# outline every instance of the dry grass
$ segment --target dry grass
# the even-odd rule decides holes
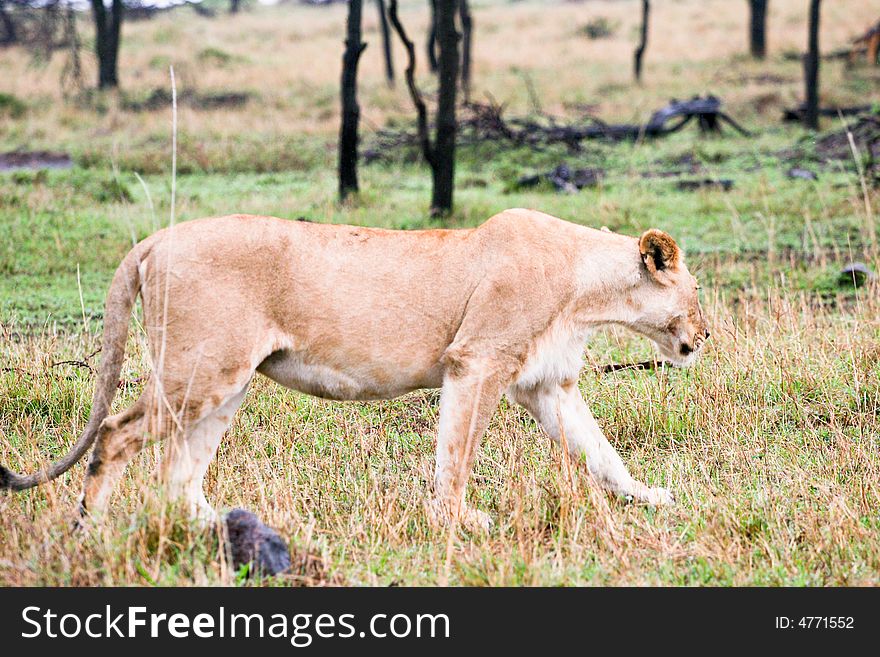
[[[777,63],[778,78],[767,101],[767,86],[754,78],[767,68],[745,58],[747,13],[740,2],[727,0],[663,2],[654,7],[643,88],[631,86],[631,61],[639,15],[637,2],[507,2],[488,0],[474,4],[476,30],[474,76],[478,83],[478,97],[486,93],[509,104],[520,115],[531,107],[523,75],[533,79],[545,111],[562,113],[593,104],[601,115],[622,121],[639,120],[668,98],[728,86],[724,97],[738,116],[759,104],[775,123],[780,106],[794,104],[802,96],[800,63]],[[229,19],[207,19],[185,12],[126,24],[120,63],[123,90],[136,97],[156,88],[168,89],[168,65],[173,63],[179,79],[179,89],[252,91],[257,97],[245,111],[181,109],[181,132],[235,141],[243,134],[332,135],[338,130],[338,81],[345,8],[339,5],[326,8],[287,6],[264,8]],[[46,66],[35,68],[26,53],[4,52],[4,90],[34,104],[36,116],[16,129],[6,140],[50,143],[97,141],[96,147],[120,151],[167,132],[167,111],[133,114],[122,111],[111,97],[101,102],[107,113],[86,116],[77,107],[61,103],[60,76],[64,61],[59,54]],[[370,45],[361,63],[360,83],[364,124],[369,128],[411,115],[411,105],[402,81],[393,91],[385,85],[377,18],[371,5],[365,12],[365,38]],[[880,13],[880,0],[867,0],[857,3],[829,3],[824,7],[821,41],[827,51],[844,46]],[[772,59],[780,59],[783,52],[802,52],[805,46],[806,8],[801,0],[777,0],[769,7],[768,40]],[[423,0],[403,1],[400,17],[421,43],[427,17]],[[595,16],[606,16],[619,27],[610,38],[592,41],[578,31]],[[823,92],[828,102],[845,102],[859,97],[850,90],[826,85]],[[86,52],[86,82],[95,79],[93,56]],[[402,71],[405,54],[400,44],[394,44],[398,73]],[[420,44],[422,84],[431,87]],[[91,27],[83,20],[79,31],[90,39]]]
[[[596,376],[588,368],[582,380],[583,391],[636,476],[676,491],[678,506],[656,510],[622,503],[596,490],[582,466],[563,467],[562,457],[523,411],[503,405],[486,436],[471,488],[472,503],[492,513],[497,525],[488,536],[461,534],[453,545],[452,584],[872,584],[880,567],[880,486],[877,427],[880,405],[877,289],[861,294],[844,319],[808,297],[769,291],[765,298],[709,299],[714,339],[695,370]],[[445,535],[431,530],[423,509],[430,481],[437,394],[429,391],[386,403],[334,404],[294,393],[258,379],[208,474],[206,492],[220,507],[248,506],[297,545],[323,556],[328,575],[353,583],[438,583],[445,555]],[[0,579],[4,584],[234,583],[237,577],[222,560],[213,537],[178,522],[153,500],[151,472],[159,447],[136,460],[114,503],[114,513],[105,529],[82,543],[69,530],[81,479],[80,468],[34,493],[3,497]],[[30,338],[5,348],[4,361],[34,374],[6,373],[0,388],[0,461],[30,471],[69,441],[68,418],[81,428],[93,382],[82,368],[47,372],[46,364],[69,352],[89,350],[98,337],[65,335]],[[591,346],[590,358],[602,363],[614,349],[637,354],[643,346],[624,334],[608,333]],[[137,340],[123,378],[133,380],[146,368]]]
[[[586,103],[617,120],[639,119],[670,96],[716,90],[736,115],[766,133],[755,141],[701,140],[683,134],[663,143],[586,152],[582,157],[606,157],[608,185],[570,197],[541,193],[506,195],[498,178],[509,154],[463,154],[456,224],[473,224],[505,206],[524,205],[631,234],[652,224],[674,229],[704,283],[713,337],[695,369],[595,375],[592,365],[647,357],[646,342],[615,330],[591,342],[581,386],[598,419],[636,477],[674,490],[680,503],[662,510],[626,504],[597,490],[582,466],[565,462],[524,411],[503,403],[483,443],[470,490],[470,503],[491,514],[497,524],[488,535],[457,533],[452,543],[450,584],[875,584],[880,570],[880,421],[880,328],[877,284],[851,292],[833,280],[842,260],[868,257],[878,196],[845,171],[823,170],[816,185],[789,181],[777,170],[787,162],[749,169],[801,135],[777,128],[778,109],[800,98],[799,66],[779,54],[802,47],[806,9],[800,0],[771,1],[770,61],[761,65],[739,58],[745,47],[745,2],[684,0],[657,4],[643,88],[630,86],[629,70],[636,2],[538,3],[477,2],[476,85],[524,114],[530,106],[521,70],[528,70],[546,110],[573,115]],[[0,119],[0,146],[68,148],[94,168],[21,181],[0,178],[0,273],[0,298],[0,345],[0,404],[0,464],[31,472],[66,450],[86,421],[94,379],[86,368],[51,364],[90,354],[99,342],[100,321],[93,313],[132,231],[142,236],[156,220],[127,169],[155,173],[170,169],[170,111],[128,113],[113,96],[62,104],[57,84],[60,60],[35,70],[21,52],[0,52],[5,69],[0,89],[28,100],[24,117]],[[239,165],[262,171],[284,158],[278,174],[194,175],[178,179],[178,214],[183,219],[235,209],[376,225],[406,225],[426,207],[426,173],[402,163],[363,170],[365,192],[355,204],[335,206],[331,165],[343,10],[279,6],[231,19],[165,18],[126,25],[122,75],[125,92],[135,97],[167,83],[167,65],[173,62],[181,90],[250,90],[258,96],[244,110],[181,110],[181,165],[204,171],[244,152]],[[429,527],[424,508],[431,480],[438,394],[431,390],[384,403],[330,404],[257,379],[208,473],[205,492],[218,509],[247,507],[305,552],[296,573],[272,584],[435,584],[444,580],[448,536]],[[199,531],[155,499],[156,445],[136,459],[116,495],[106,525],[82,541],[70,529],[83,466],[33,492],[0,496],[0,585],[237,584],[241,579],[225,562],[212,531]],[[371,2],[361,98],[367,128],[411,117],[405,91],[384,86]],[[710,174],[736,173],[734,193],[678,194],[638,173],[684,154],[701,156]],[[840,46],[880,14],[880,1],[826,4],[822,40],[828,49]],[[828,102],[855,102],[877,90],[873,70],[848,78],[834,63],[822,68]],[[117,408],[133,401],[147,366],[141,336],[132,334]],[[577,29],[598,14],[620,25],[610,39],[589,42]],[[167,178],[146,176],[159,221],[168,216]],[[425,2],[404,2],[403,21],[421,34]],[[76,267],[82,266],[87,322],[81,324]],[[510,168],[532,167],[536,154],[512,153]],[[132,191],[130,202],[115,197],[119,180]],[[753,77],[769,72],[780,80],[769,85]],[[207,48],[220,49],[233,59],[201,54]]]

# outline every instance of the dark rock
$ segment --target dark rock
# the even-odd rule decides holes
[[[818,179],[818,175],[814,172],[810,170],[797,167],[793,167],[787,173],[788,178],[797,178],[801,179],[814,181]]]
[[[852,144],[854,143],[858,153],[867,159],[870,166],[869,174],[876,175],[876,164],[880,159],[880,115],[870,113],[858,117],[842,129],[826,133],[813,140],[804,141],[799,144],[775,153],[781,160],[791,161],[795,167],[806,161],[826,163],[844,160],[851,164],[854,157]]]
[[[64,169],[71,168],[73,164],[71,157],[66,153],[59,153],[43,151],[15,151],[11,152],[0,153],[0,171],[34,170],[47,169]]]
[[[856,287],[860,287],[870,280],[874,279],[876,275],[869,269],[865,263],[858,262],[849,263],[841,270],[839,279],[840,285],[850,285]]]
[[[183,90],[177,96],[178,105],[186,105],[198,109],[236,108],[244,106],[253,98],[253,94],[249,92],[234,92],[218,91],[201,93],[191,90]],[[121,105],[125,110],[135,112],[146,112],[160,110],[170,107],[172,103],[172,94],[170,90],[163,87],[156,87],[146,97],[142,98],[123,97]]]
[[[724,191],[729,191],[734,186],[734,181],[730,179],[717,179],[705,178],[703,179],[680,180],[676,185],[677,189],[684,191],[694,191],[705,188],[713,188],[720,189]]]
[[[698,158],[692,153],[684,153],[682,154],[668,159],[669,163],[675,166],[682,167],[694,175],[702,170],[702,164]]]
[[[536,186],[542,182],[549,182],[558,192],[575,193],[585,187],[595,186],[601,181],[603,174],[602,170],[595,168],[578,169],[572,170],[565,164],[561,164],[551,171],[523,177],[517,181],[516,188],[520,189]]]
[[[588,168],[584,169],[577,169],[572,172],[571,181],[574,186],[578,189],[597,185],[601,181],[603,172],[597,168]]]
[[[828,134],[818,139],[815,144],[815,152],[817,157],[824,162],[835,160],[853,161],[853,153],[851,139],[860,153],[876,161],[880,156],[880,116],[868,115],[859,118],[852,124],[843,129]]]
[[[288,571],[291,564],[288,546],[276,532],[262,523],[253,513],[243,509],[234,509],[227,514],[225,521],[228,539],[227,545],[232,562],[236,569],[245,564],[252,564],[252,571],[264,575],[275,575]]]

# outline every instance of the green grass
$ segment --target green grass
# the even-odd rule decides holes
[[[725,261],[723,275],[705,266],[706,281],[716,287],[739,289],[779,282],[778,272],[747,261],[771,252],[784,259],[792,251],[797,257],[785,273],[785,285],[797,289],[837,292],[836,277],[841,259],[860,258],[866,245],[865,220],[855,168],[842,165],[808,165],[821,174],[818,182],[787,178],[792,162],[773,156],[801,136],[796,127],[783,134],[767,135],[755,142],[733,137],[700,137],[693,132],[639,145],[588,144],[584,153],[571,154],[560,148],[538,153],[491,143],[461,149],[458,169],[457,210],[443,224],[469,227],[508,207],[532,207],[579,223],[634,234],[655,225],[673,234],[686,251],[693,269],[720,258]],[[64,171],[0,174],[0,205],[8,238],[0,249],[0,308],[28,323],[42,323],[51,315],[65,322],[83,317],[75,275],[79,266],[87,314],[98,316],[113,270],[131,244],[169,221],[170,175],[142,175],[143,185],[132,171],[91,166]],[[304,171],[184,173],[177,178],[177,219],[225,214],[231,211],[331,222],[414,229],[439,225],[426,211],[431,181],[425,166],[400,160],[361,167],[362,195],[343,207],[334,201],[335,183],[332,154],[317,141],[308,150],[322,152]],[[549,190],[510,191],[519,176],[552,168],[563,161],[572,167],[599,166],[607,172],[600,186],[573,195],[556,194]],[[733,191],[678,191],[675,177],[644,177],[676,167],[672,163],[683,156],[693,157],[706,171],[685,177],[725,177],[735,181]]]

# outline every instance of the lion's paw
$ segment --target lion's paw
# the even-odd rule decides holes
[[[463,513],[461,519],[462,524],[470,531],[474,531],[489,532],[493,525],[493,521],[488,513],[474,509],[467,508]]]
[[[675,499],[672,493],[668,489],[660,487],[655,487],[648,490],[644,501],[655,506],[666,506],[675,504]]]
[[[487,513],[471,508],[464,508],[459,511],[458,519],[460,524],[470,531],[487,532],[491,529],[493,522],[491,518]],[[426,511],[429,523],[433,529],[437,530],[448,526],[454,515],[447,504],[440,500],[435,499],[427,504]]]

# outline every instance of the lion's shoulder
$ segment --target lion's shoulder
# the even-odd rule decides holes
[[[481,227],[501,228],[505,230],[526,230],[530,232],[537,228],[552,232],[563,231],[574,224],[553,216],[536,210],[523,208],[511,208],[498,213],[487,220]]]
[[[518,254],[532,261],[545,256],[553,260],[559,260],[568,255],[573,257],[591,248],[627,248],[630,238],[613,233],[598,230],[576,223],[564,220],[536,210],[521,208],[513,208],[501,212],[493,216],[481,225],[476,232],[482,236],[485,243],[511,254]]]

